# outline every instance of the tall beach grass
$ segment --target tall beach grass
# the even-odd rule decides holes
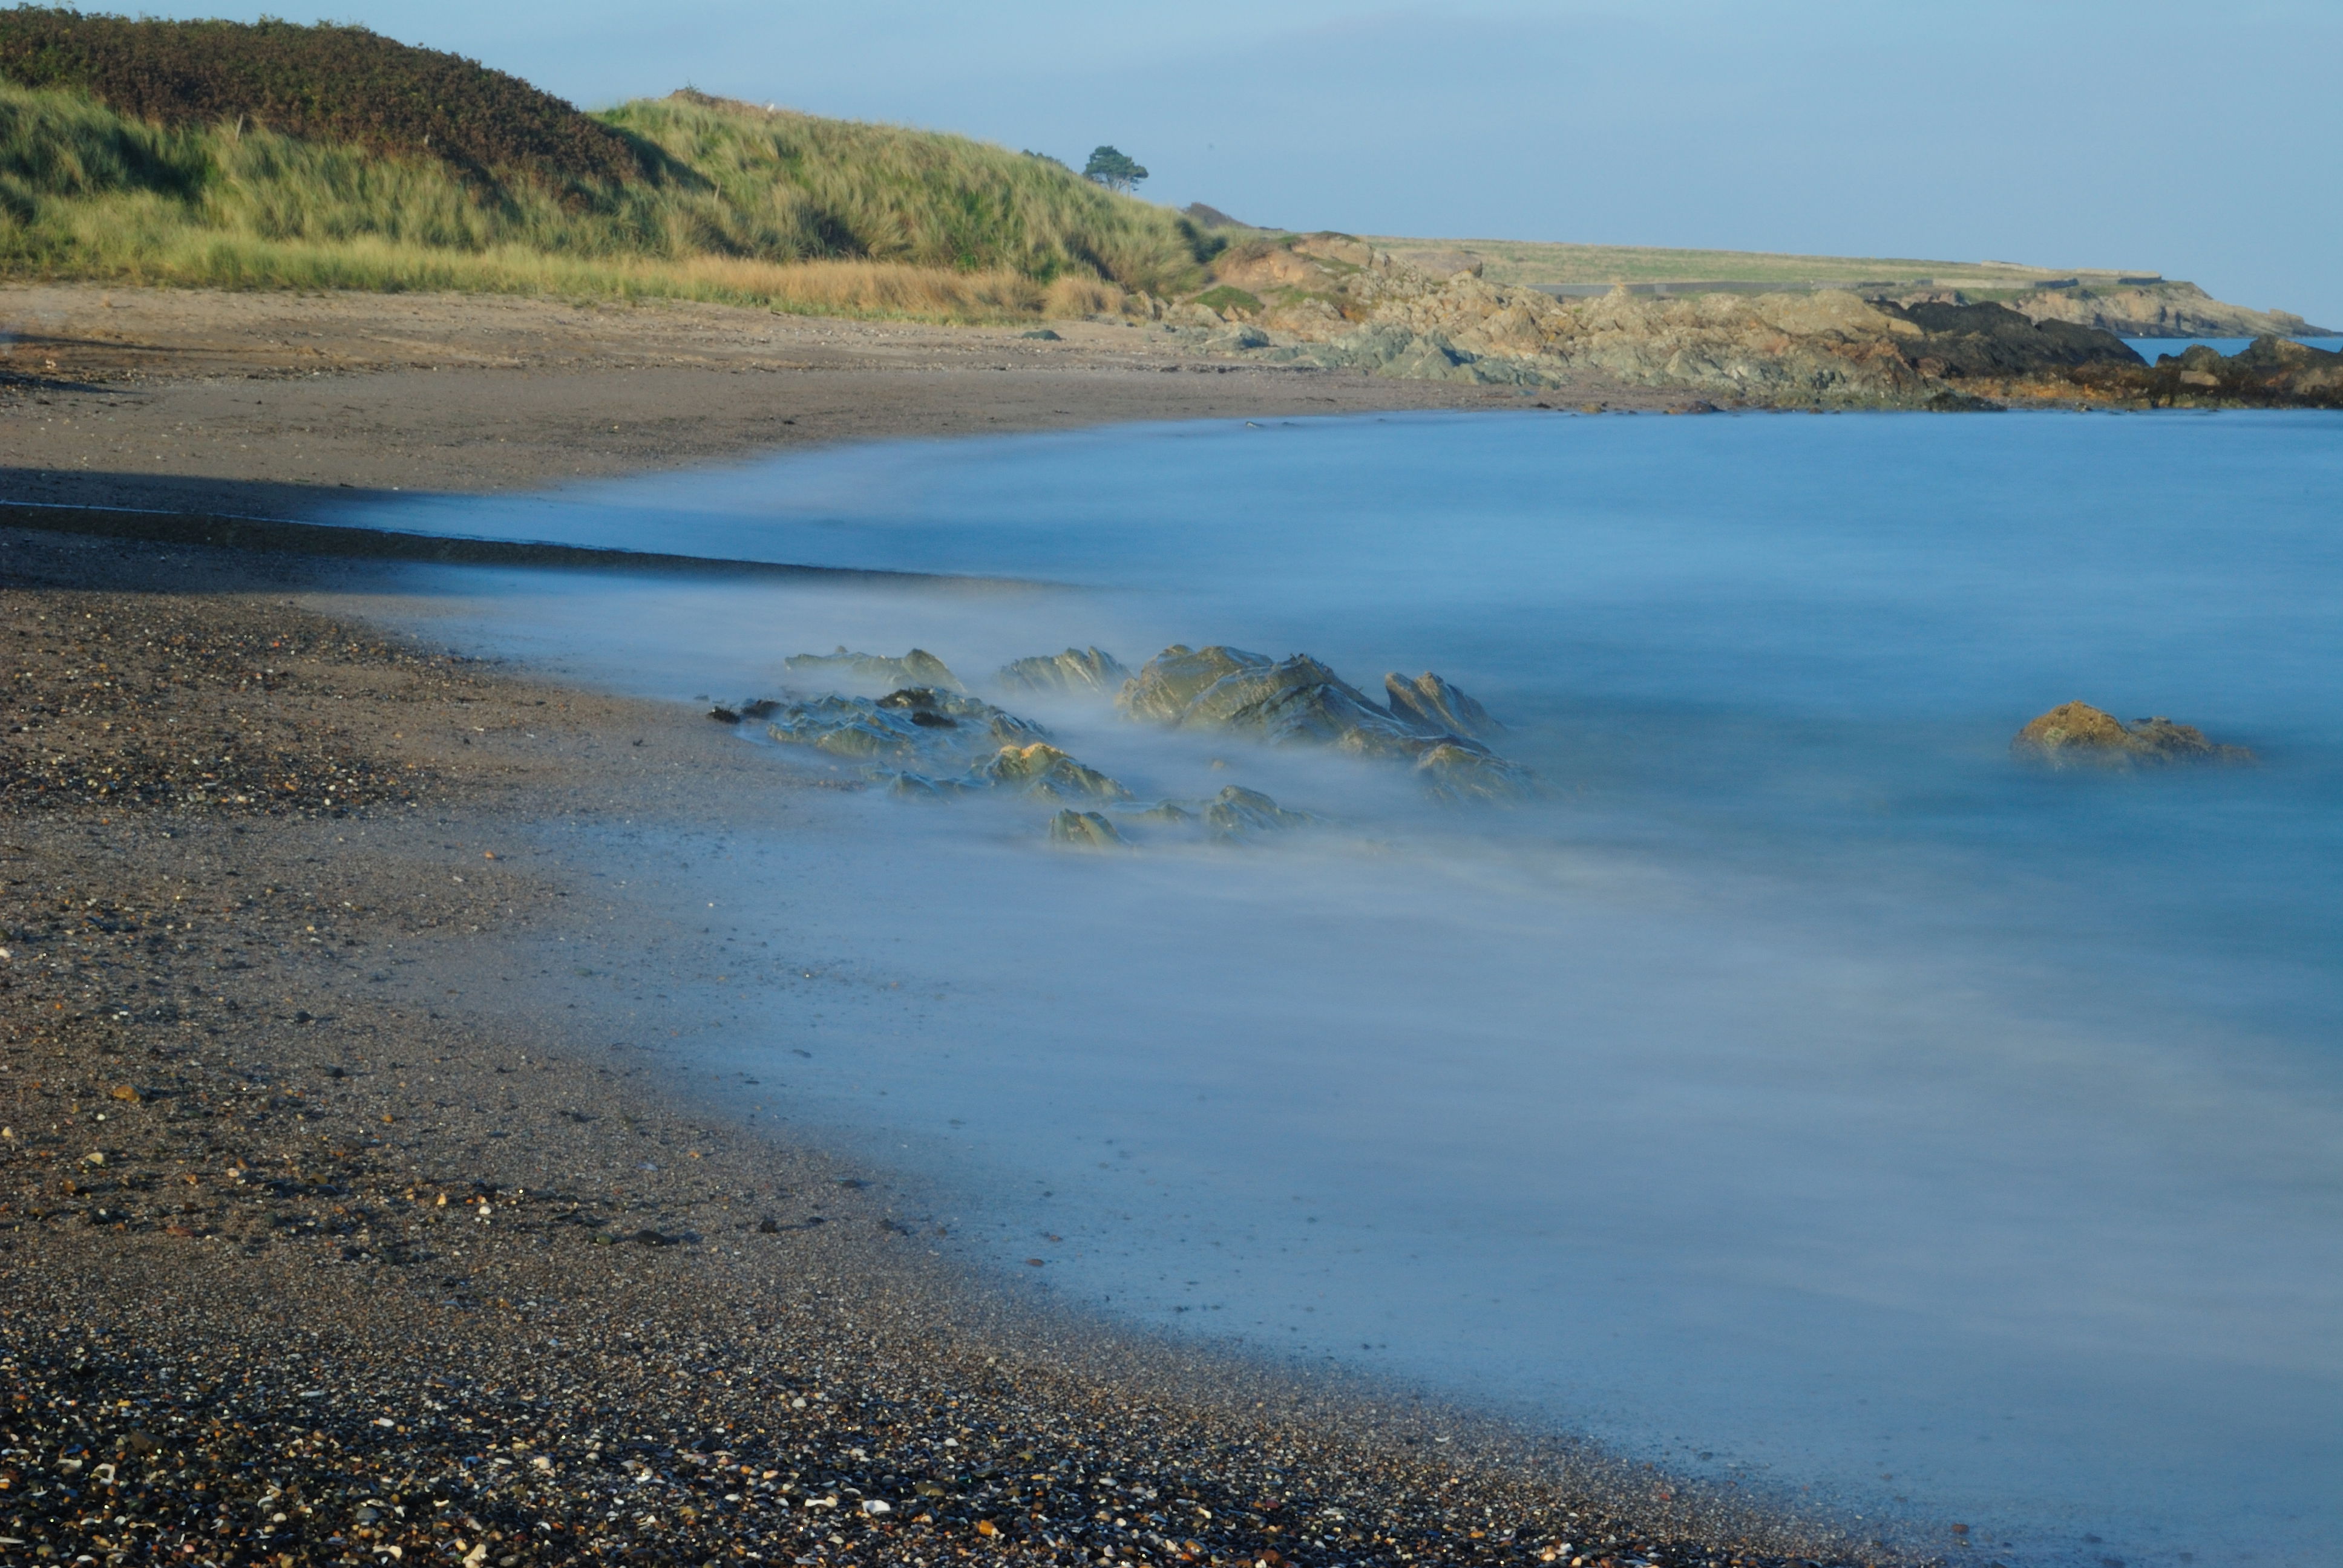
[[[651,175],[622,182],[552,184],[518,175],[488,180],[435,159],[387,156],[347,144],[293,138],[251,124],[171,127],[129,119],[79,94],[0,85],[0,271],[19,278],[85,278],[210,286],[478,291],[710,300],[806,311],[977,320],[1114,309],[1129,291],[1174,292],[1196,286],[1215,242],[1178,214],[1102,189],[1047,161],[952,136],[769,111],[687,94],[623,106],[599,117],[644,148]]]

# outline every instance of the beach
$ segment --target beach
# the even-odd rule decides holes
[[[10,649],[0,1187],[10,1397],[0,1533],[37,1560],[255,1562],[1031,1562],[1744,1563],[1912,1557],[1791,1506],[1502,1426],[1353,1372],[1314,1372],[1106,1327],[953,1265],[917,1186],[739,1121],[661,1060],[657,1026],[624,1020],[549,970],[548,946],[574,938],[598,966],[693,963],[693,933],[627,931],[628,905],[530,848],[547,823],[648,820],[714,831],[832,781],[770,764],[690,710],[613,698],[384,634],[362,612],[390,582],[375,565],[11,531],[0,535],[0,631]],[[1523,404],[1512,391],[1253,367],[1140,350],[1141,329],[1081,323],[1048,342],[1011,331],[826,322],[699,307],[587,312],[539,302],[172,294],[13,288],[8,501],[328,519],[350,492],[499,490],[700,463],[792,444],[1141,420]]]

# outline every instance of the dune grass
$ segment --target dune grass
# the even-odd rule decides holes
[[[1177,214],[1107,191],[1047,161],[955,136],[758,109],[689,94],[624,106],[598,117],[644,150],[645,176],[619,182],[548,182],[519,172],[492,178],[435,158],[392,156],[345,143],[291,137],[253,124],[171,126],[125,117],[82,94],[0,85],[0,275],[216,286],[472,291],[697,299],[812,312],[981,320],[1116,308],[1129,291],[1193,287],[1215,243]]]

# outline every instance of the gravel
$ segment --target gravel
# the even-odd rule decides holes
[[[518,823],[619,801],[644,812],[728,769],[766,768],[699,719],[533,683],[523,675],[412,648],[290,601],[295,588],[367,589],[366,569],[1,533],[0,639],[10,681],[0,805],[0,1561],[198,1563],[1009,1563],[1769,1564],[1927,1560],[1926,1543],[1875,1544],[1785,1504],[1483,1422],[1384,1383],[1272,1366],[1017,1304],[942,1259],[890,1176],[727,1124],[673,1091],[642,1053],[582,1032],[574,1016],[497,1000],[520,940],[574,923],[585,900],[498,849]]]

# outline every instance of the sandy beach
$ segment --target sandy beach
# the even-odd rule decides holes
[[[383,567],[0,530],[0,635],[10,652],[0,911],[0,1296],[7,1384],[0,1543],[28,1560],[204,1563],[1005,1562],[1752,1563],[1906,1560],[1822,1518],[1486,1422],[1400,1389],[1114,1332],[953,1267],[918,1195],[896,1179],[731,1121],[661,1065],[655,1029],[630,1026],[545,969],[547,938],[568,933],[623,966],[627,907],[528,848],[531,827],[629,814],[710,829],[813,788],[690,711],[626,701],[421,648],[365,623]],[[555,304],[11,288],[5,501],[317,518],[351,489],[493,490],[688,464],[798,443],[1146,419],[1500,404],[1488,389],[1218,366],[1145,347],[1141,329],[1082,323],[1038,343],[1009,331],[809,321],[698,307],[585,312]]]

